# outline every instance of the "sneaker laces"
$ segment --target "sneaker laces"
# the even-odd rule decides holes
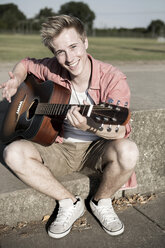
[[[98,205],[99,210],[99,214],[100,213],[103,220],[104,221],[108,224],[109,224],[116,221],[117,219],[118,221],[118,218],[116,214],[113,209],[113,207],[107,206],[101,206],[99,207]]]
[[[65,225],[72,215],[74,208],[74,206],[66,209],[67,208],[60,207],[59,205],[59,208],[57,216],[54,222],[53,223],[54,227],[56,225]]]

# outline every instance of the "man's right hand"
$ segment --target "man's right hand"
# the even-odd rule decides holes
[[[0,89],[3,89],[2,93],[2,97],[7,99],[10,103],[11,101],[11,97],[16,93],[19,86],[19,83],[15,75],[11,72],[9,72],[9,76],[10,78],[7,82],[3,83],[0,85]]]

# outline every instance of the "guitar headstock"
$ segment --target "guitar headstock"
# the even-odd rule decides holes
[[[95,122],[103,124],[121,125],[125,125],[130,119],[130,112],[128,108],[126,107],[121,107],[121,106],[108,103],[102,103],[99,105],[94,105],[90,116]]]

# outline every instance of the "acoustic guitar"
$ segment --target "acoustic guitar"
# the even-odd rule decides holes
[[[17,93],[13,96],[10,104],[8,104],[8,108],[5,115],[1,130],[0,136],[0,140],[5,143],[8,143],[14,140],[21,138],[27,139],[45,146],[51,145],[55,140],[58,134],[61,130],[63,122],[66,116],[68,109],[74,105],[69,105],[70,95],[70,90],[63,87],[51,81],[42,82],[33,75],[29,74],[25,80],[20,86],[17,91]],[[129,121],[130,117],[130,112],[128,108],[115,105],[107,103],[103,103],[99,105],[80,105],[80,113],[84,116],[91,118],[96,122],[101,124],[118,125],[125,125]]]

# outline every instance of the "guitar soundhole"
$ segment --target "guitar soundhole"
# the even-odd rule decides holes
[[[27,118],[28,120],[32,119],[35,114],[35,111],[37,107],[38,103],[38,99],[35,99],[31,104],[27,112]]]

